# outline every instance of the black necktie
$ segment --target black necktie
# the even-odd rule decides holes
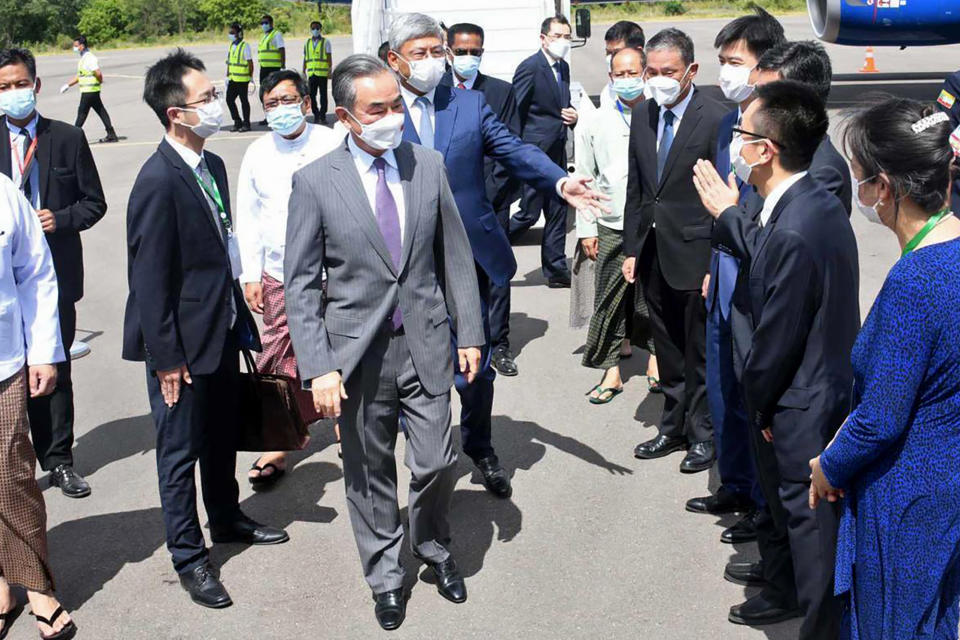
[[[28,201],[33,203],[32,194],[32,187],[30,179],[31,167],[26,165],[26,157],[30,147],[32,139],[27,129],[22,129],[21,131],[24,138],[22,159],[25,175],[21,176],[22,186],[22,190]]]

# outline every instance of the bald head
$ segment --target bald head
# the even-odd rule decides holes
[[[617,52],[613,57],[611,63],[611,69],[610,73],[612,78],[623,77],[629,77],[637,75],[642,75],[645,64],[645,56],[642,50],[628,47]]]

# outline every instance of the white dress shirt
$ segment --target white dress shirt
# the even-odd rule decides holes
[[[782,197],[790,187],[807,175],[808,171],[802,171],[785,179],[772,190],[765,199],[763,207],[760,214],[760,223],[761,227],[767,224],[774,210]]]
[[[411,91],[401,84],[401,92],[405,105],[419,137],[422,112],[422,103],[416,101],[420,96]],[[436,87],[422,96],[429,100],[428,113],[434,133],[436,133],[435,96]]]
[[[661,105],[660,109],[657,134],[657,148],[658,152],[665,126],[664,112],[668,110],[674,114],[673,129],[675,138],[679,129],[682,119],[695,91],[695,87],[692,85],[685,98],[672,107],[668,108]]]
[[[260,282],[263,272],[282,283],[288,207],[294,173],[343,144],[344,136],[322,126],[306,123],[304,131],[295,139],[289,140],[272,131],[255,140],[246,150],[240,168],[235,215],[235,229],[239,244],[242,268],[240,283]]]
[[[577,238],[597,237],[597,224],[612,229],[622,231],[627,186],[631,109],[618,101],[600,106],[588,121],[576,155],[576,173],[594,178],[594,188],[610,197],[610,212],[599,216],[589,211],[578,210],[576,220]]]
[[[352,155],[373,215],[376,216],[376,188],[379,174],[373,164],[376,158],[359,147],[351,134],[348,138],[348,148]],[[399,220],[401,243],[404,236],[406,221],[405,201],[396,158],[393,150],[388,150],[381,156],[386,161],[385,176],[388,187],[396,204]]]
[[[51,255],[40,222],[33,209],[13,182],[5,176],[0,175],[0,381],[6,380],[20,371],[24,365],[52,364],[66,360],[59,325],[58,306],[58,287]]]
[[[24,160],[28,147],[22,128],[15,125],[7,118],[7,125],[9,132],[9,141],[11,157],[11,179],[16,186],[20,186],[22,182],[20,165]],[[40,176],[39,165],[35,148],[33,161],[29,170],[31,186],[31,192],[28,199],[35,210],[40,210]],[[37,113],[27,124],[25,128],[30,136],[31,140],[36,140],[36,132],[38,117]]]
[[[557,82],[559,84],[561,80],[561,75],[560,70],[553,66],[560,61],[552,57],[545,49],[541,49],[541,52],[547,61],[549,67],[554,78]]]

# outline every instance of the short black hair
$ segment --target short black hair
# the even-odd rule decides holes
[[[654,35],[646,44],[645,49],[647,53],[654,50],[673,49],[680,51],[683,63],[688,66],[695,61],[695,55],[694,44],[691,38],[684,32],[676,28],[666,28]]]
[[[241,25],[237,22],[234,22],[229,25],[229,29],[236,31],[238,33],[242,33],[243,29]]]
[[[612,25],[606,32],[604,38],[605,42],[623,41],[627,47],[636,48],[642,48],[646,42],[645,36],[642,27],[634,21],[621,20]]]
[[[483,28],[478,25],[470,23],[457,23],[447,29],[447,42],[448,46],[453,46],[455,36],[459,34],[473,35],[477,35],[480,37],[482,44],[485,40],[485,34]]]
[[[946,206],[952,178],[951,169],[954,157],[950,142],[953,125],[946,119],[931,123],[918,132],[913,129],[914,125],[925,118],[942,113],[935,104],[886,95],[870,96],[868,104],[846,112],[843,127],[843,145],[845,153],[862,168],[866,179],[883,173],[887,176],[897,198],[907,198],[932,215]]]
[[[36,80],[36,62],[32,53],[27,48],[6,48],[0,50],[0,68],[12,65],[21,64],[25,66],[32,80]]]
[[[74,38],[74,41],[83,46],[87,46],[87,40],[85,36],[83,35],[79,35]]]
[[[187,74],[190,69],[205,72],[205,65],[199,58],[182,48],[178,49],[157,61],[147,69],[144,86],[143,99],[155,113],[165,128],[169,127],[170,122],[166,112],[168,108],[182,106],[186,99],[186,89],[183,83],[183,76]]]
[[[261,18],[260,23],[261,21],[261,25],[264,21],[268,21],[271,24],[273,24],[274,20],[272,16],[268,14],[264,14]]]
[[[819,145],[827,134],[829,122],[824,104],[811,85],[791,80],[783,80],[760,86],[756,90],[758,103],[752,125],[757,133],[768,137],[778,146],[780,165],[788,171],[797,172],[808,169]]]
[[[726,24],[717,35],[714,42],[714,48],[721,49],[741,40],[745,42],[747,49],[758,58],[771,48],[786,42],[783,26],[776,18],[759,6],[754,6],[755,14],[739,17]]]
[[[309,89],[307,83],[299,73],[290,69],[283,69],[270,73],[263,81],[260,86],[259,93],[260,102],[263,102],[264,96],[271,91],[282,82],[289,81],[293,83],[299,95],[303,98],[309,94]]]
[[[322,23],[319,21],[315,20],[310,23],[311,30],[315,24],[318,28],[322,29]]]
[[[390,50],[390,46],[389,41],[385,41],[378,47],[377,57],[386,64],[387,62],[387,55]]]
[[[794,42],[785,42],[765,52],[759,60],[757,68],[763,71],[778,71],[784,80],[792,80],[804,83],[814,88],[825,104],[828,99],[832,81],[832,68],[830,56],[820,43],[813,41],[798,41]]]
[[[542,23],[540,33],[544,35],[548,34],[552,25],[556,23],[570,27],[570,23],[568,19],[561,14],[557,14],[547,18]]]

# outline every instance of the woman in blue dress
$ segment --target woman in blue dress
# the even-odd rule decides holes
[[[811,506],[821,499],[844,501],[838,541],[835,592],[847,601],[842,637],[857,640],[957,639],[960,590],[960,221],[949,213],[952,158],[948,119],[933,106],[904,99],[891,99],[850,116],[843,141],[858,185],[854,196],[866,217],[894,231],[903,255],[893,266],[859,334],[852,356],[855,373],[855,408],[825,452],[811,462]]]

